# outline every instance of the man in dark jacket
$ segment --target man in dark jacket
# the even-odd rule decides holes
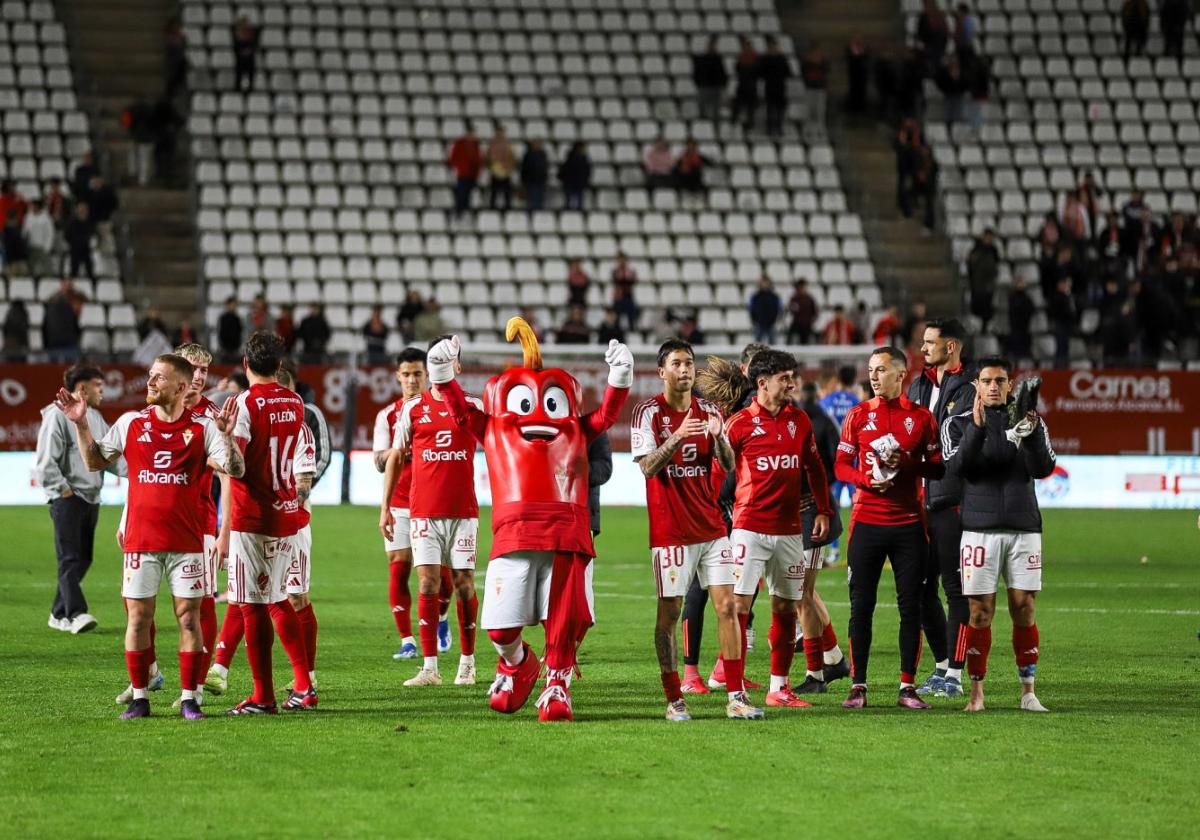
[[[714,35],[709,41],[706,51],[693,56],[692,78],[697,90],[697,105],[699,119],[711,119],[719,133],[719,121],[722,96],[729,79],[728,73],[717,47],[719,39]]]
[[[767,36],[767,53],[759,58],[758,74],[763,83],[763,96],[766,107],[766,130],[768,135],[776,137],[782,136],[787,106],[787,90],[788,80],[792,75],[792,69],[788,57],[783,54],[776,38]]]
[[[957,477],[947,476],[942,479],[927,482],[925,490],[926,521],[930,538],[921,605],[922,625],[936,662],[934,673],[917,690],[920,695],[959,696],[963,694],[961,678],[965,655],[961,644],[965,637],[969,611],[959,577],[959,550],[962,528],[957,507],[961,499],[961,484]],[[965,367],[961,359],[965,337],[963,325],[956,319],[930,319],[921,341],[925,365],[924,372],[909,385],[908,398],[932,412],[940,430],[948,417],[963,410],[975,398],[974,371]],[[948,610],[944,611],[938,593],[939,574],[945,591]]]
[[[987,332],[988,324],[994,315],[994,296],[999,272],[1000,254],[995,242],[996,238],[995,231],[991,228],[986,228],[981,239],[978,239],[967,257],[967,269],[970,293],[970,305],[972,314],[981,319],[983,332]]]
[[[590,527],[594,538],[600,534],[600,488],[610,480],[613,470],[612,449],[607,431],[594,439],[588,448],[589,473],[588,477],[589,491]]]
[[[962,587],[970,603],[970,623],[964,646],[972,689],[966,711],[984,710],[983,684],[992,637],[991,629],[999,574],[1004,573],[1012,625],[1012,642],[1022,688],[1021,710],[1046,712],[1033,691],[1039,652],[1039,634],[1035,619],[1035,597],[1041,586],[1042,552],[1042,521],[1033,482],[1053,474],[1056,460],[1047,426],[1034,409],[1028,410],[1010,427],[1011,366],[1002,357],[980,359],[977,392],[971,409],[952,416],[941,430],[948,474],[962,480],[962,539],[960,548]]]
[[[532,140],[527,148],[522,158],[520,166],[520,179],[526,194],[526,203],[528,212],[533,213],[543,209],[546,189],[549,177],[549,160],[541,140]]]

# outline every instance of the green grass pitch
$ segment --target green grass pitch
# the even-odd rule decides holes
[[[125,684],[117,549],[112,537],[119,510],[105,508],[86,590],[100,625],[94,633],[74,638],[45,627],[55,574],[50,523],[44,508],[0,509],[0,615],[0,803],[9,837],[116,836],[223,837],[302,836],[479,837],[661,837],[802,835],[1050,837],[1059,836],[1195,837],[1199,767],[1200,544],[1193,515],[1183,512],[1048,511],[1044,593],[1039,601],[1042,656],[1038,692],[1051,714],[1020,713],[1007,616],[997,615],[986,715],[963,715],[960,700],[941,700],[924,714],[894,708],[897,619],[889,574],[884,574],[873,649],[871,709],[843,712],[845,680],[808,710],[771,710],[761,723],[726,721],[718,695],[691,698],[692,724],[667,724],[652,643],[654,604],[643,509],[606,509],[595,574],[598,622],[583,646],[574,725],[539,725],[532,704],[512,718],[492,714],[483,698],[495,658],[481,633],[479,686],[404,689],[416,665],[392,662],[397,640],[387,606],[385,565],[374,509],[318,508],[314,518],[314,602],[320,622],[318,668],[322,702],[317,712],[266,719],[214,718],[189,725],[168,707],[178,686],[171,631],[160,622],[159,653],[169,679],[149,721],[119,722],[113,697]],[[844,568],[824,571],[818,585],[844,638],[847,612]],[[239,652],[228,696],[210,697],[206,710],[218,713],[249,691],[248,665]],[[767,674],[766,610],[759,606],[760,643],[747,668],[757,678]],[[709,618],[704,662],[712,664],[716,622]],[[290,679],[281,648],[275,645],[277,683]],[[457,648],[442,661],[453,675]]]

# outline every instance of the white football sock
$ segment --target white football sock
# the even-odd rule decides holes
[[[948,670],[949,664],[949,660],[944,658],[943,660],[937,661],[935,665],[935,669],[944,673]]]
[[[181,700],[195,700],[195,692],[191,690],[183,689],[181,692]]]
[[[522,639],[519,637],[511,642],[506,644],[493,641],[493,644],[499,656],[511,667],[515,667],[525,660],[522,654],[523,648]]]
[[[947,668],[946,676],[947,680],[952,678],[961,682],[961,677],[962,669]]]
[[[475,659],[474,655],[464,655],[460,655],[460,666],[468,664],[474,666],[475,664]]]
[[[425,656],[424,661],[423,668],[437,672],[438,670],[438,660],[436,656]]]
[[[133,700],[143,699],[147,699],[148,695],[148,691],[144,688],[133,688]]]
[[[216,672],[221,678],[228,678],[228,668],[220,664],[212,664],[212,670]]]
[[[839,645],[835,645],[832,649],[823,652],[823,659],[825,665],[833,665],[839,663],[844,657]]]
[[[805,672],[807,677],[811,677],[819,681],[824,682],[823,671],[813,671],[809,670]]]
[[[771,674],[769,692],[777,692],[786,686],[788,681],[788,677]]]
[[[411,644],[415,646],[416,642],[413,636],[409,635],[402,638],[401,642],[402,646],[405,645]]]

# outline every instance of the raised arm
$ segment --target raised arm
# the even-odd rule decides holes
[[[236,399],[226,399],[218,415],[213,420],[213,424],[220,436],[224,454],[224,463],[210,457],[208,464],[216,471],[237,478],[243,477],[245,470],[244,454],[242,448],[233,436],[238,414],[238,405]]]
[[[581,425],[588,443],[601,433],[608,430],[615,423],[626,400],[633,382],[633,355],[625,345],[615,340],[610,340],[605,359],[609,366],[608,385],[599,408],[581,417]]]
[[[77,440],[85,466],[91,471],[100,471],[114,463],[121,457],[121,451],[115,451],[109,456],[105,456],[99,444],[94,438],[87,420],[87,403],[81,398],[61,387],[55,399],[55,404],[58,408],[75,427]]]

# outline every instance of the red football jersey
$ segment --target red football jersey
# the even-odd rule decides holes
[[[670,547],[707,542],[725,536],[725,529],[711,484],[713,470],[718,467],[711,437],[704,433],[688,437],[658,473],[647,479],[647,504],[651,547]],[[679,412],[672,409],[661,394],[637,405],[633,410],[631,428],[631,451],[635,460],[651,453],[674,433],[690,416],[706,420],[710,417],[722,418],[719,409],[707,400],[695,398],[687,411]]]
[[[944,474],[937,423],[928,409],[901,396],[891,400],[876,397],[852,407],[844,421],[835,462],[837,480],[856,485],[851,520],[870,524],[895,525],[923,521],[922,479],[938,479]],[[891,433],[899,443],[902,453],[899,470],[890,488],[881,493],[871,488],[872,470],[877,458],[871,442]]]
[[[213,470],[208,468],[201,480],[205,489],[201,494],[200,500],[205,512],[205,534],[214,536],[218,535],[218,514],[216,502],[212,491],[213,475]],[[219,415],[219,408],[210,400],[202,395],[197,403],[191,409],[193,415],[213,419]]]
[[[733,415],[726,424],[726,434],[735,453],[736,489],[732,527],[770,535],[800,534],[803,530],[801,509],[802,489],[801,472],[806,476],[818,514],[832,515],[828,480],[814,437],[810,420],[803,411],[788,403],[774,417],[755,400],[750,405]]]
[[[223,464],[227,458],[223,439],[212,422],[187,410],[177,421],[169,423],[160,419],[154,406],[122,415],[98,444],[105,458],[122,453],[128,466],[128,490],[122,547],[124,553],[153,552],[197,553],[202,551],[205,528],[205,511],[200,497],[212,487],[207,461],[210,457]]]
[[[444,402],[433,397],[430,391],[404,402],[395,422],[392,447],[403,451],[408,450],[412,464],[412,493],[408,505],[411,518],[478,518],[478,507],[474,484],[474,456],[477,438],[468,427],[457,422]],[[468,404],[482,411],[482,404],[477,398],[467,397]]]
[[[395,424],[405,400],[402,398],[397,400],[391,405],[380,410],[376,418],[373,435],[373,452],[379,452],[391,448]],[[405,452],[405,457],[388,505],[393,508],[409,509],[412,480],[412,458]]]
[[[315,476],[316,470],[316,443],[311,430],[306,424],[302,423],[300,436],[294,450],[293,469],[294,476],[308,475]],[[303,529],[311,520],[311,499],[305,504],[300,506],[297,512],[297,530]]]
[[[231,530],[273,537],[291,536],[302,527],[297,513],[300,508],[296,495],[293,468],[296,448],[302,441],[304,422],[304,406],[299,396],[276,383],[256,384],[236,397],[239,406],[234,436],[245,455],[245,472],[242,478],[231,480]]]

